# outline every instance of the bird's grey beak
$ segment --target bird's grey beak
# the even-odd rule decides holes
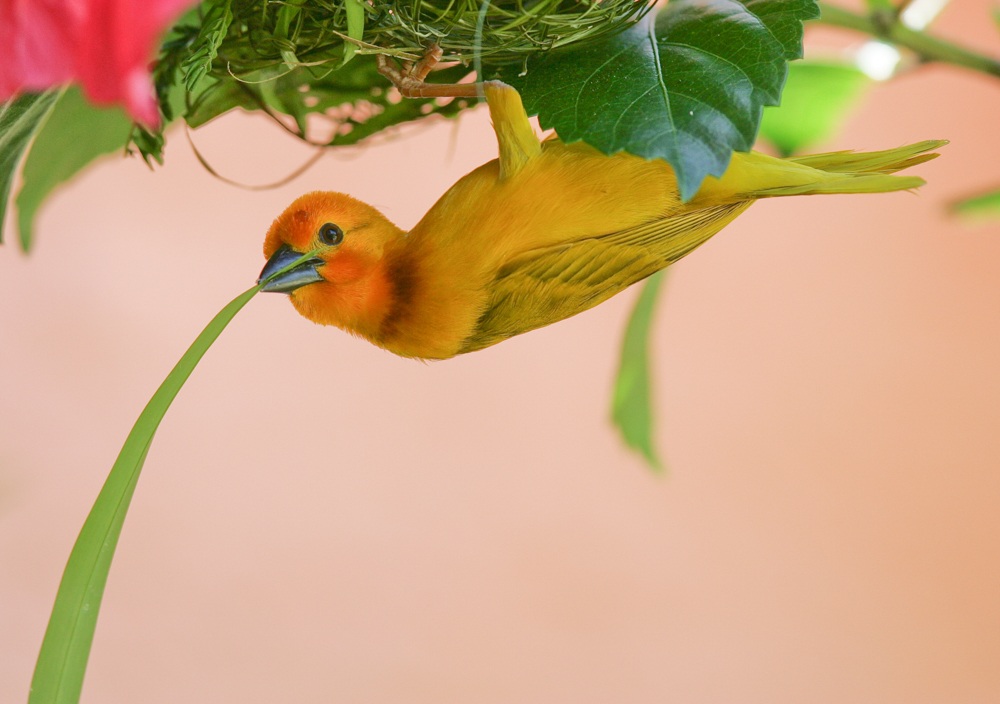
[[[282,292],[287,293],[309,284],[324,281],[323,277],[318,273],[317,268],[325,263],[321,258],[313,257],[271,279],[260,290],[267,292]],[[302,257],[304,253],[296,252],[287,245],[283,245],[272,255],[261,272],[257,281],[258,285],[277,272],[293,263]]]

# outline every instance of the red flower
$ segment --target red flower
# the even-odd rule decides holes
[[[161,34],[176,17],[197,0],[0,0],[0,103],[21,90],[38,91],[69,81],[79,81],[92,102],[103,105],[122,103],[134,118],[152,127],[159,124],[159,112],[148,69]]]

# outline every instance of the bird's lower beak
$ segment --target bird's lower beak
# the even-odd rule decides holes
[[[317,271],[317,267],[322,266],[325,262],[317,257],[313,257],[267,281],[260,290],[267,292],[282,292],[287,293],[309,284],[325,280]],[[261,272],[257,281],[258,285],[302,257],[303,253],[297,252],[287,245],[283,245],[272,255]]]

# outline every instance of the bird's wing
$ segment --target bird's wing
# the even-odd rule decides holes
[[[754,202],[749,200],[696,210],[621,231],[529,251],[505,263],[490,286],[486,306],[473,332],[464,343],[461,352],[478,350],[518,334],[562,320],[592,307],[686,255],[721,229]]]
[[[499,81],[489,81],[484,84],[484,91],[489,107],[499,146],[500,179],[508,178],[519,172],[530,160],[541,153],[541,144],[526,114],[519,93],[512,87]]]

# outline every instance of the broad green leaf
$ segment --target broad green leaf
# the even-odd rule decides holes
[[[628,324],[623,342],[620,364],[614,390],[612,406],[612,420],[619,429],[627,446],[642,453],[652,467],[659,470],[663,467],[657,456],[653,441],[653,414],[651,401],[649,351],[649,333],[658,291],[666,274],[661,271],[648,278],[643,287]]]
[[[12,186],[21,158],[35,134],[45,121],[59,98],[61,90],[51,90],[40,94],[23,94],[15,97],[0,105],[0,242],[2,242],[2,230]]]
[[[851,66],[816,62],[803,61],[791,63],[780,106],[764,108],[760,134],[784,156],[799,153],[831,139],[863,97],[872,82],[863,72]]]
[[[955,202],[949,207],[953,212],[965,218],[972,220],[1000,219],[1000,189],[980,195]]]
[[[34,218],[38,208],[55,187],[69,179],[99,156],[124,148],[128,141],[132,122],[120,108],[97,108],[88,103],[77,86],[72,86],[66,90],[56,104],[45,124],[36,137],[22,169],[23,185],[16,199],[21,246],[26,251],[30,250]]]
[[[262,287],[258,284],[237,297],[223,308],[197,337],[151,398],[134,425],[73,547],[61,581],[32,680],[29,704],[78,704],[103,594],[112,560],[131,499],[148,451],[158,426],[175,397],[201,358],[237,313]],[[313,256],[317,252],[309,252],[268,278],[273,278]]]
[[[662,158],[670,163],[677,174],[682,199],[691,199],[707,175],[722,176],[734,150],[747,151],[754,145],[763,106],[778,104],[789,60],[801,57],[803,21],[819,16],[816,0],[673,0],[626,31],[576,48],[554,51],[529,59],[524,67],[499,67],[490,72],[520,90],[527,110],[538,115],[543,128],[554,128],[564,142],[584,141],[609,155],[623,150],[649,159]]]

